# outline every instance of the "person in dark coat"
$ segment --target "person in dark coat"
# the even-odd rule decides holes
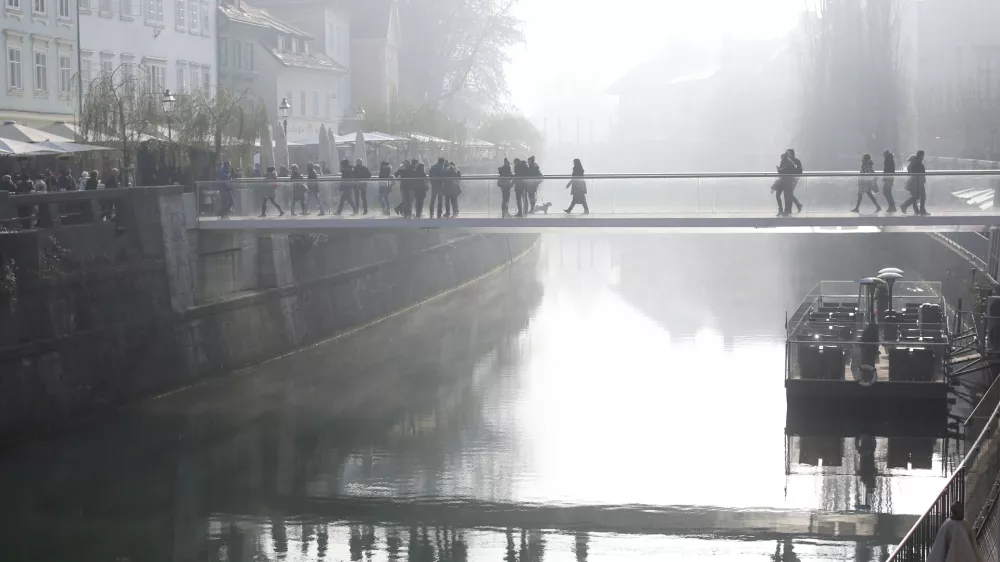
[[[584,171],[580,159],[573,159],[572,179],[568,183],[566,187],[571,189],[572,200],[570,205],[564,212],[568,214],[572,213],[573,208],[578,204],[582,205],[585,215],[590,213],[588,204],[586,199],[587,189],[586,183],[584,179]]]
[[[356,194],[355,200],[356,204],[362,206],[362,215],[368,215],[367,194],[368,181],[372,176],[371,171],[366,167],[361,159],[358,159],[354,168],[353,177],[358,180],[355,184]]]
[[[314,200],[319,210],[319,216],[325,216],[325,209],[320,197],[317,165],[311,162],[307,163],[307,186],[306,213]]]
[[[795,172],[795,165],[791,161],[787,152],[781,154],[779,165],[775,168],[780,177],[775,181],[771,188],[772,192],[774,192],[778,210],[778,216],[786,216],[785,209],[782,195],[793,178],[788,177]]]
[[[76,181],[72,177],[69,169],[63,168],[59,176],[56,181],[56,191],[76,191],[78,186]]]
[[[447,191],[446,216],[457,217],[459,213],[458,197],[462,194],[461,179],[461,174],[454,162],[450,162],[446,172],[447,181],[446,186]]]
[[[118,188],[120,186],[118,177],[118,173],[119,173],[117,168],[112,168],[108,176],[105,180],[105,188],[108,189]]]
[[[801,161],[796,157],[794,149],[789,148],[786,152],[790,162],[794,168],[792,176],[788,178],[788,182],[783,190],[784,202],[784,213],[786,216],[791,214],[791,209],[793,204],[797,207],[797,212],[801,212],[803,206],[795,196],[794,192],[800,178],[799,177],[803,172],[803,167]]]
[[[388,162],[384,161],[380,164],[379,173],[379,179],[378,196],[383,216],[388,216],[390,213],[390,205],[389,198],[392,186],[392,170]]]
[[[341,176],[343,180],[340,185],[341,197],[336,214],[339,216],[342,214],[345,203],[350,203],[353,211],[352,214],[357,215],[358,210],[356,202],[353,200],[352,193],[355,189],[350,180],[353,178],[354,170],[349,159],[346,159],[341,162]]]
[[[896,166],[893,153],[887,149],[883,153],[884,160],[883,173],[883,193],[887,202],[887,214],[891,214],[897,211],[892,191],[895,180]]]
[[[525,216],[525,212],[528,208],[528,201],[526,193],[527,184],[530,180],[527,178],[529,171],[528,164],[519,159],[515,159],[513,172],[514,176],[514,188],[516,200],[517,213],[517,217],[521,218]]]
[[[504,157],[503,165],[498,168],[499,179],[498,186],[501,190],[502,198],[502,217],[509,217],[509,202],[511,190],[514,184],[513,173],[510,161]]]
[[[882,209],[874,195],[878,189],[877,177],[871,176],[862,176],[858,178],[858,191],[856,205],[850,212],[860,213],[860,205],[865,194],[876,206],[876,213],[880,212]],[[865,174],[874,174],[874,168],[873,161],[870,155],[865,153],[862,158],[860,173]]]
[[[284,212],[276,201],[275,197],[277,189],[277,173],[275,167],[269,166],[266,171],[265,178],[266,180],[263,184],[261,210],[260,217],[266,217],[267,202],[270,202],[279,212],[279,216],[283,216]]]
[[[97,190],[99,187],[99,182],[98,173],[96,170],[92,170],[89,174],[89,176],[85,184],[84,190]]]
[[[295,207],[296,203],[299,203],[300,209],[302,215],[308,215],[308,210],[306,196],[307,188],[305,184],[302,180],[304,179],[298,168],[297,163],[291,166],[290,178],[292,181],[292,199],[290,208],[292,216],[296,216]]]
[[[529,213],[534,213],[536,209],[537,195],[538,190],[542,181],[542,173],[539,166],[535,160],[535,156],[530,156],[528,159],[528,171],[527,175],[532,178],[528,183],[527,188],[527,194],[530,205]]]
[[[427,194],[428,188],[427,174],[423,163],[417,163],[413,173],[411,181],[415,207],[415,215],[417,219],[422,218],[423,205]]]
[[[13,181],[11,175],[4,175],[0,180],[0,191],[5,191],[11,194],[17,194],[17,186]]]
[[[433,217],[437,208],[437,218],[441,218],[447,197],[445,187],[446,168],[447,164],[442,156],[435,164],[431,166],[428,173],[431,187],[430,195],[429,216]]]
[[[900,207],[901,212],[905,214],[908,207],[912,205],[915,213],[919,215],[928,215],[925,207],[926,197],[926,192],[925,187],[926,183],[924,159],[924,151],[920,150],[908,159],[907,172],[912,175],[907,179],[906,189],[912,195]]]
[[[413,199],[412,179],[414,171],[411,161],[404,160],[394,176],[400,179],[400,188],[402,197],[402,201],[395,209],[397,214],[410,219],[412,215]]]

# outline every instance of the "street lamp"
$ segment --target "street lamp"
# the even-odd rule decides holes
[[[282,98],[278,109],[279,115],[283,120],[283,131],[287,139],[287,119],[290,114],[291,110],[291,106],[286,98]]]
[[[162,109],[167,118],[168,130],[168,142],[172,142],[171,116],[173,112],[176,100],[175,96],[167,89],[161,98],[161,103]]]

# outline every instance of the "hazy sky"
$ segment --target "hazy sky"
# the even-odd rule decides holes
[[[575,119],[580,114],[593,114],[595,98],[618,77],[661,50],[670,38],[686,38],[717,44],[727,30],[734,37],[771,37],[783,34],[792,28],[808,0],[617,0],[612,2],[593,0],[519,0],[518,15],[525,22],[526,44],[513,53],[509,73],[513,104],[537,122],[545,115],[551,121],[558,117]]]

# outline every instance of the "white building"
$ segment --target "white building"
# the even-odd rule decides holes
[[[147,70],[154,91],[170,90],[176,93],[194,88],[213,92],[216,85],[216,0],[78,0],[80,10],[81,74],[84,84],[88,83],[101,72],[112,72],[121,65],[130,64],[139,65]]]
[[[270,123],[279,124],[278,106],[283,98],[292,106],[287,120],[288,138],[291,143],[314,144],[318,142],[318,133],[322,124],[336,132],[344,111],[342,82],[348,71],[316,47],[312,35],[273,16],[268,10],[260,9],[243,2],[223,3],[219,6],[219,66],[220,86],[241,95],[249,91],[265,106]]]
[[[32,126],[43,126],[59,120],[71,121],[77,110],[73,79],[77,68],[75,0],[3,0],[2,25],[4,48],[3,87],[0,91],[0,120],[12,120]]]

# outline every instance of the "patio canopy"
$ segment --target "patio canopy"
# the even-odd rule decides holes
[[[106,147],[73,142],[49,141],[41,141],[43,142],[33,143],[33,146],[43,147],[52,151],[64,154],[102,151],[113,150],[113,149]]]
[[[83,141],[82,137],[79,132],[79,128],[75,125],[64,121],[56,121],[39,129],[39,130],[65,138],[72,139],[75,141]]]
[[[58,154],[59,152],[50,148],[37,144],[28,143],[9,139],[0,138],[0,156],[34,156]]]
[[[28,143],[46,141],[48,140],[60,142],[73,142],[74,138],[68,138],[45,131],[19,124],[14,121],[5,121],[0,127],[0,139],[8,139]]]
[[[408,139],[376,131],[372,132],[363,132],[365,143],[374,143],[389,142],[404,141]],[[355,134],[337,135],[334,137],[336,145],[353,145],[356,140],[356,132]]]

